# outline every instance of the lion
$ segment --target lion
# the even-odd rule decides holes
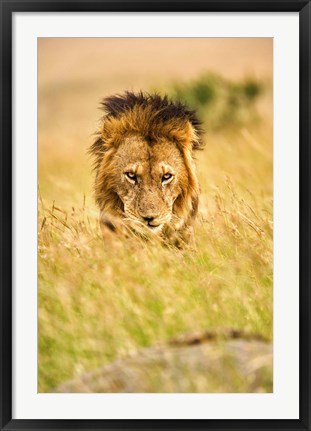
[[[106,97],[102,102],[104,113],[95,141],[89,150],[95,160],[94,167],[96,173],[95,184],[95,198],[100,210],[100,222],[103,232],[107,229],[111,231],[120,231],[125,227],[135,232],[155,235],[176,246],[189,242],[193,236],[193,224],[198,213],[199,195],[199,185],[194,161],[193,152],[203,148],[201,123],[193,110],[189,110],[182,102],[174,102],[167,97],[156,94],[127,92],[123,94]]]

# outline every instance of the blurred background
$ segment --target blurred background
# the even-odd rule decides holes
[[[50,391],[64,381],[80,376],[85,372],[158,343],[163,343],[180,334],[212,328],[227,327],[246,330],[271,342],[272,336],[272,103],[273,52],[272,39],[260,38],[219,39],[207,38],[102,38],[96,39],[72,38],[38,38],[38,79],[39,275],[39,392]],[[143,244],[122,244],[117,253],[106,248],[97,227],[97,209],[94,203],[92,188],[93,181],[92,164],[87,153],[102,114],[99,109],[101,98],[125,90],[155,91],[183,101],[198,112],[204,126],[206,147],[197,157],[198,173],[202,191],[197,233],[198,251],[173,251]],[[247,391],[239,379],[209,383],[191,374],[191,387],[184,382],[182,391]],[[155,375],[151,372],[150,381],[145,385],[146,391],[179,391],[171,382],[154,387]],[[264,391],[271,391],[270,379],[257,386]]]

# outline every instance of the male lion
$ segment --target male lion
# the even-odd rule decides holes
[[[137,232],[145,234],[152,233],[179,247],[183,242],[188,242],[192,234],[192,226],[198,210],[199,186],[193,159],[193,151],[202,148],[200,123],[194,111],[188,110],[181,102],[172,102],[168,98],[154,94],[125,92],[124,94],[108,97],[103,100],[102,105],[105,113],[96,140],[89,150],[95,158],[95,197],[100,209],[100,220],[103,231],[108,228],[116,232],[126,226]]]

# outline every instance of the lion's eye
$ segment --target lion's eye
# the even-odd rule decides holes
[[[132,172],[125,172],[126,177],[130,179],[132,181],[136,181],[137,179],[136,174]]]
[[[171,178],[172,180],[173,175],[169,173],[167,173],[163,175],[162,178],[162,182],[166,182],[170,180]]]

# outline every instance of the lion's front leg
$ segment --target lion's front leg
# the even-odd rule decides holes
[[[121,239],[128,236],[128,230],[126,226],[121,217],[117,217],[107,212],[101,212],[99,220],[101,232],[103,237],[105,241],[109,241]]]
[[[173,246],[182,249],[188,247],[195,249],[196,247],[195,239],[194,230],[192,225],[184,225],[178,229],[173,226],[166,227],[163,233],[168,243]]]

